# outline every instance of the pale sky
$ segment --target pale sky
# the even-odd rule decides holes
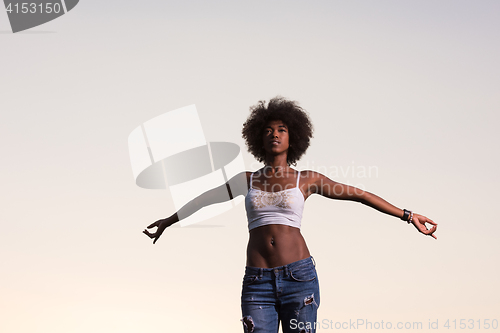
[[[150,223],[175,213],[170,191],[137,188],[132,172],[127,141],[130,132],[149,119],[195,103],[207,141],[234,142],[241,147],[247,171],[261,167],[246,150],[240,131],[252,104],[280,95],[297,101],[308,111],[315,127],[314,140],[297,168],[322,170],[334,180],[365,188],[397,206],[426,215],[438,223],[437,240],[424,236],[402,221],[361,205],[314,196],[307,199],[301,229],[317,265],[322,296],[317,320],[337,323],[353,321],[422,323],[422,332],[453,332],[463,318],[472,332],[484,332],[484,320],[500,320],[499,254],[497,211],[499,119],[500,97],[500,2],[494,1],[269,1],[238,2],[102,1],[85,0],[63,17],[22,33],[12,34],[6,13],[0,9],[0,126],[2,154],[0,232],[0,331],[6,333],[242,332],[240,298],[248,234],[244,204],[195,226],[169,228],[155,245],[141,232]],[[438,329],[427,329],[438,320]],[[358,173],[371,168],[372,174]]]

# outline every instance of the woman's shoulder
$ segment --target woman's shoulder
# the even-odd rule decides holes
[[[251,181],[254,176],[255,178],[255,174],[256,172],[249,171],[245,171],[244,173],[246,178],[247,188],[249,190],[251,186]]]
[[[301,170],[300,172],[300,176],[301,178],[310,179],[320,179],[326,176],[316,171],[312,170]]]
[[[311,170],[303,170],[301,171],[300,172],[300,179],[301,184],[306,185],[311,185],[319,183],[328,179],[325,175],[317,171]]]

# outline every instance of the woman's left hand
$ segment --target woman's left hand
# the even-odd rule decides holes
[[[436,239],[438,238],[434,235],[434,233],[437,228],[437,223],[434,222],[430,219],[422,215],[417,214],[413,214],[413,218],[411,223],[416,227],[418,231],[426,235],[429,235]],[[428,223],[433,225],[431,229],[427,229],[425,223]]]

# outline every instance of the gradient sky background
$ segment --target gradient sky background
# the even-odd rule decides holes
[[[422,322],[424,328],[437,319],[442,332],[455,331],[442,327],[447,320],[473,319],[475,327],[464,331],[478,333],[477,320],[500,320],[498,193],[500,80],[500,1],[252,1],[247,3],[224,1],[81,1],[71,12],[51,22],[22,33],[11,34],[6,12],[0,9],[0,152],[2,157],[0,226],[0,331],[9,333],[166,332],[241,332],[240,296],[248,235],[244,205],[190,228],[171,227],[155,246],[141,231],[150,223],[175,212],[169,191],[141,189],[134,184],[126,142],[130,132],[143,122],[171,110],[195,103],[208,141],[230,141],[245,147],[240,132],[251,105],[279,94],[299,102],[311,114],[316,134],[306,155],[297,166],[299,170],[324,168],[333,180],[363,187],[398,206],[424,214],[438,223],[437,240],[422,235],[402,221],[354,203],[338,202],[314,195],[306,201],[302,232],[318,267],[322,298],[317,319],[338,322],[361,319],[373,322]],[[260,166],[245,150],[246,169],[257,170]],[[364,178],[351,172],[372,166],[378,171]]]

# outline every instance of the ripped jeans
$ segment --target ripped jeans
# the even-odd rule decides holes
[[[272,268],[266,268],[246,267],[242,290],[241,305],[243,318],[244,333],[277,333],[281,321],[283,333],[312,333],[316,332],[317,310],[320,304],[319,283],[313,257],[309,257],[283,266]]]

